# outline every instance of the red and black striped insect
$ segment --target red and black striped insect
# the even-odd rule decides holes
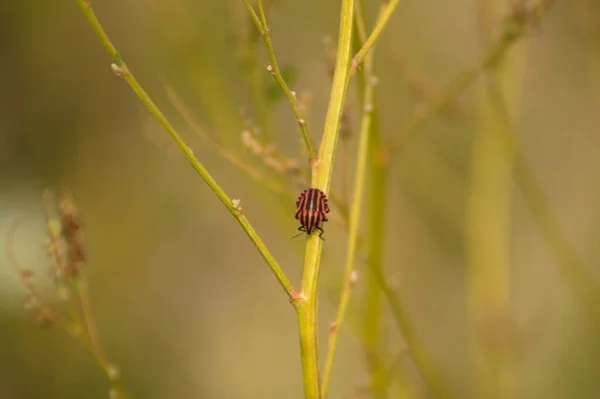
[[[328,200],[324,192],[316,188],[310,188],[303,191],[299,196],[296,203],[296,210],[295,217],[302,225],[297,229],[310,235],[313,230],[318,230],[321,232],[318,236],[321,238],[324,232],[320,225],[327,221],[326,215],[330,210],[328,204]],[[301,233],[291,238],[295,238],[303,233]]]

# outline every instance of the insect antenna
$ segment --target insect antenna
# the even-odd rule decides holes
[[[290,239],[293,239],[305,233],[303,232],[301,232],[291,237]]]

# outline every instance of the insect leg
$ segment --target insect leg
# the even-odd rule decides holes
[[[320,227],[316,226],[315,229],[319,230],[322,233],[318,234],[318,237],[320,238],[324,241],[326,240],[321,236],[324,234],[324,230]]]

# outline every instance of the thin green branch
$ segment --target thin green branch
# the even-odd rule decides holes
[[[440,89],[431,83],[431,79],[418,67],[413,62],[409,57],[404,54],[388,50],[381,53],[388,58],[392,66],[397,69],[406,81],[409,90],[412,94],[415,100],[421,103],[431,103],[436,101],[440,96]],[[447,119],[451,120],[464,115],[463,109],[455,102],[450,102],[442,111]]]
[[[485,52],[473,66],[465,69],[457,76],[451,82],[436,100],[432,102],[423,110],[415,114],[400,130],[400,134],[390,145],[390,153],[393,157],[403,150],[408,142],[421,131],[425,124],[435,115],[442,110],[461,94],[479,77],[481,73],[495,64],[528,32],[528,28],[537,24],[552,4],[552,0],[541,0],[539,4],[527,14],[522,14],[517,8],[510,17],[502,33],[496,43]]]
[[[353,24],[354,0],[343,0],[341,5],[340,20],[340,26],[335,71],[330,96],[330,100],[326,117],[323,138],[320,149],[318,165],[313,169],[312,186],[320,189],[327,193],[330,187],[335,151],[350,73],[350,56]],[[308,237],[307,242],[303,272],[301,297],[296,304],[300,337],[301,353],[305,392],[305,399],[321,399],[320,390],[317,335],[317,285],[323,240],[313,234]]]
[[[78,278],[73,278],[73,285],[78,295],[81,306],[83,316],[83,320],[85,323],[88,334],[91,347],[98,360],[108,365],[108,361],[101,346],[98,334],[90,296],[88,284],[84,277],[82,276]]]
[[[373,112],[374,88],[376,82],[373,73],[373,51],[365,58],[364,73],[366,81],[363,99],[363,112],[360,131],[354,188],[352,196],[353,200],[349,218],[349,229],[345,268],[341,296],[335,322],[330,331],[329,342],[322,388],[322,398],[326,399],[339,333],[343,322],[354,284],[352,277],[353,269],[357,247],[357,242],[364,189],[366,177],[367,162],[369,151],[369,137]]]
[[[235,205],[195,156],[192,150],[188,147],[174,128],[150,98],[129,70],[104,31],[89,3],[85,0],[76,0],[79,6],[96,33],[99,39],[113,60],[112,69],[118,75],[124,78],[152,114],[168,133],[193,168],[208,185],[221,201],[246,233],[268,265],[282,287],[290,298],[294,297],[295,290],[276,261],[243,214],[239,205]]]
[[[315,157],[314,150],[306,122],[301,113],[295,94],[289,88],[282,75],[276,60],[275,54],[270,36],[270,32],[263,6],[262,0],[257,1],[259,9],[260,17],[256,13],[249,0],[243,0],[250,13],[253,20],[256,26],[264,40],[270,63],[267,67],[267,71],[274,77],[282,89],[289,101],[295,114],[309,157],[311,164],[314,163]]]
[[[67,282],[63,282],[66,278],[64,271],[63,257],[58,244],[57,234],[49,216],[47,207],[45,211],[47,233],[49,240],[47,247],[48,255],[58,263],[53,266],[60,268],[58,281],[63,285],[57,285],[56,290],[65,289],[69,299],[67,306],[68,319],[66,320],[44,299],[36,289],[31,279],[33,273],[21,267],[14,252],[14,237],[18,223],[18,219],[14,219],[9,225],[5,243],[5,252],[9,265],[20,280],[28,294],[29,301],[37,312],[37,319],[39,323],[54,326],[63,331],[85,346],[95,359],[97,364],[109,379],[113,392],[117,393],[121,399],[127,399],[128,396],[120,386],[118,378],[115,378],[114,368],[107,361],[98,349],[99,345],[93,346],[92,339],[97,339],[97,335],[92,338],[89,328],[85,331],[78,311],[73,311],[73,306],[77,300],[81,298],[78,290]],[[82,309],[85,317],[85,309]]]
[[[401,134],[396,140],[392,142],[390,152],[394,155],[401,151],[412,138],[421,131],[425,124],[435,115],[442,110],[461,94],[479,77],[481,73],[491,65],[509,49],[511,48],[515,41],[502,39],[480,58],[476,64],[464,70],[456,77],[451,82],[444,90],[439,97],[429,104],[423,111],[416,114],[405,125],[401,130]]]
[[[212,138],[207,129],[202,126],[194,117],[189,109],[184,103],[177,93],[169,86],[165,84],[164,88],[169,99],[182,118],[197,135],[215,147],[221,156],[252,178],[262,183],[266,187],[282,198],[289,200],[292,198],[289,191],[283,183],[269,177],[253,166],[239,158],[236,154]],[[347,230],[348,214],[345,203],[338,195],[330,192],[328,196],[330,202],[336,206],[335,213],[329,215],[329,220],[334,223],[338,224],[342,229]],[[298,169],[298,179],[299,177],[298,185],[305,188],[309,183],[310,176],[302,169]],[[277,154],[278,162],[283,163],[285,160],[281,154]]]
[[[515,168],[516,180],[546,243],[556,259],[559,269],[577,298],[589,313],[589,317],[597,331],[600,331],[600,286],[598,282],[586,267],[564,233],[561,224],[553,212],[546,194],[536,179],[532,169],[523,153],[517,149],[515,156]]]
[[[450,394],[435,367],[427,351],[425,346],[421,341],[404,308],[401,301],[394,290],[390,287],[381,269],[375,268],[371,268],[374,277],[377,281],[388,301],[395,320],[407,344],[408,349],[411,355],[428,386],[432,394],[439,399],[450,398]]]
[[[72,278],[73,286],[75,290],[77,298],[80,303],[83,316],[83,321],[87,333],[87,337],[81,334],[79,337],[73,331],[66,331],[71,335],[76,338],[84,345],[85,345],[95,358],[98,364],[102,369],[111,383],[113,391],[118,394],[118,398],[126,399],[126,395],[121,386],[120,379],[120,373],[116,365],[110,363],[104,353],[101,346],[93,313],[88,285],[83,276]],[[82,323],[78,321],[78,326]]]
[[[369,135],[369,172],[370,176],[367,227],[367,250],[368,268],[382,268],[383,260],[384,230],[387,175],[387,168],[378,161],[382,158],[378,156],[382,149],[383,143],[379,126],[378,112],[376,108],[371,115],[371,127]],[[382,320],[382,294],[377,282],[373,277],[371,273],[367,273],[366,278],[363,309],[362,327],[364,355],[369,375],[369,391],[374,399],[380,399],[386,388],[383,376],[383,355],[382,350],[385,346],[381,336]],[[354,45],[360,49],[367,40],[367,35],[363,13],[363,6],[362,1],[358,1],[355,8],[357,33]],[[359,94],[364,101],[367,84],[371,83],[365,67],[360,74],[359,85]],[[386,7],[382,4],[379,14],[379,19]],[[370,52],[365,59],[369,59]]]
[[[363,43],[362,47],[354,57],[352,61],[352,65],[355,69],[360,65],[367,54],[375,44],[383,30],[386,26],[390,19],[394,11],[400,2],[400,0],[390,0],[388,4],[380,14],[380,16],[377,21],[377,23],[369,37]]]
[[[194,117],[192,113],[179,96],[170,86],[164,86],[166,93],[174,107],[175,107],[183,119],[196,134],[211,145],[214,146],[221,156],[242,171],[255,180],[260,182],[279,196],[284,196],[289,197],[289,193],[283,185],[267,176],[252,165],[242,160],[233,152],[212,138],[206,130]]]
[[[492,94],[492,98],[500,114],[499,118],[503,128],[503,137],[500,137],[501,144],[507,157],[514,157],[514,170],[515,179],[530,210],[534,220],[540,229],[543,238],[556,260],[559,269],[573,293],[587,311],[593,327],[600,331],[600,285],[581,260],[564,233],[560,222],[552,210],[548,197],[536,179],[532,168],[523,152],[518,148],[517,133],[514,128],[506,102],[499,90],[494,84],[490,83],[489,88]]]
[[[380,341],[381,313],[381,302],[379,292],[383,291],[392,309],[392,314],[402,333],[407,344],[410,354],[432,393],[439,398],[448,398],[449,394],[441,377],[430,359],[425,347],[420,340],[400,300],[395,293],[389,286],[383,272],[383,254],[385,211],[385,196],[389,165],[382,156],[384,148],[383,141],[379,132],[377,114],[373,118],[372,132],[369,136],[369,145],[371,177],[369,205],[368,248],[369,271],[367,285],[367,300],[365,306],[365,340],[367,359],[371,370],[371,389],[373,397],[381,397],[387,384],[381,361],[378,345]],[[364,22],[360,13],[360,7],[357,7],[357,23],[359,38],[364,44],[365,34]],[[389,6],[380,11],[378,27],[382,18],[389,17]],[[368,62],[365,57],[365,86],[370,83],[367,72]]]
[[[512,92],[511,98],[522,89],[520,71],[524,60],[525,48],[521,48],[509,57],[504,57],[503,61],[486,70],[482,78],[494,89],[483,84],[479,85],[477,128],[473,139],[465,207],[465,220],[466,300],[470,352],[474,369],[473,376],[473,392],[476,397],[494,397],[511,398],[515,396],[515,348],[512,331],[498,332],[489,328],[490,323],[499,324],[509,324],[512,320],[510,301],[512,265],[510,260],[512,183],[511,168],[514,161],[514,151],[505,152],[497,139],[504,135],[505,126],[500,122],[502,112],[492,98],[495,89],[504,102],[504,94],[500,91]],[[497,19],[499,8],[485,0],[478,0],[477,5],[479,32],[483,46],[491,42],[493,21]],[[497,342],[501,339],[507,342],[500,352],[497,347]],[[511,109],[518,108],[518,101],[512,101]]]

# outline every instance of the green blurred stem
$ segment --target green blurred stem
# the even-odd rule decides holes
[[[388,300],[394,318],[406,342],[409,351],[418,369],[421,373],[431,392],[436,398],[440,399],[451,398],[450,394],[443,380],[434,365],[429,355],[425,346],[419,338],[415,329],[401,301],[394,290],[390,287],[381,269],[377,268],[371,268],[372,275]]]
[[[183,119],[197,135],[215,148],[221,156],[235,166],[242,172],[271,190],[279,196],[288,199],[289,192],[281,182],[271,178],[254,166],[245,161],[239,157],[231,150],[219,142],[213,139],[211,135],[195,118],[190,110],[176,92],[169,86],[165,85],[164,88],[172,104],[177,110]]]
[[[399,136],[390,143],[390,150],[392,157],[397,156],[400,151],[404,149],[409,141],[421,131],[425,124],[435,115],[442,110],[452,101],[461,94],[479,77],[481,73],[495,64],[522,38],[528,30],[528,26],[535,26],[547,11],[551,5],[551,1],[546,1],[542,4],[537,6],[537,12],[532,15],[529,20],[521,21],[520,26],[517,21],[507,24],[497,40],[479,59],[474,65],[463,70],[459,75],[455,77],[436,100],[432,102],[423,110],[415,114],[400,130]]]
[[[559,269],[576,298],[584,307],[587,312],[593,327],[600,332],[600,285],[579,257],[564,233],[560,222],[553,212],[548,197],[536,179],[532,168],[523,152],[518,148],[517,135],[510,119],[510,115],[503,98],[494,85],[490,85],[489,89],[493,95],[492,99],[497,102],[496,106],[500,110],[501,122],[504,128],[501,143],[505,152],[514,156],[514,172],[516,181],[531,212],[549,249],[555,258]]]
[[[78,295],[83,315],[83,320],[85,323],[90,345],[94,353],[99,361],[104,364],[108,364],[108,361],[102,349],[98,335],[97,329],[92,307],[88,283],[83,276],[72,278],[72,283],[75,291]]]
[[[545,241],[555,258],[560,271],[578,300],[583,304],[596,331],[600,331],[600,286],[597,281],[580,258],[565,235],[562,226],[552,210],[547,196],[536,179],[532,169],[523,153],[517,149],[515,156],[515,171],[517,183],[528,205]]]
[[[264,40],[270,62],[270,67],[269,71],[274,77],[282,89],[289,101],[295,114],[311,162],[315,160],[314,150],[306,122],[303,118],[295,96],[289,88],[282,75],[278,65],[276,59],[270,35],[270,32],[263,6],[262,0],[257,0],[260,16],[259,17],[248,0],[243,0],[249,11],[256,26]]]
[[[366,277],[364,312],[363,320],[365,355],[371,378],[371,390],[375,399],[381,397],[386,389],[386,382],[384,376],[385,371],[383,362],[381,329],[382,325],[382,289],[372,270],[377,270],[383,274],[383,257],[385,237],[386,199],[388,183],[387,179],[389,171],[381,156],[383,152],[384,144],[379,127],[379,119],[376,112],[373,116],[373,127],[369,138],[370,142],[369,166],[370,180],[368,208],[367,241],[368,254],[367,256],[369,272]],[[403,380],[403,385],[407,382]]]
[[[113,374],[112,367],[103,357],[99,357],[88,337],[82,333],[82,327],[77,320],[71,323],[67,323],[55,316],[51,317],[52,323],[61,330],[85,346],[90,353],[95,357],[97,365],[100,367],[111,383],[111,387],[118,395],[118,399],[127,399],[129,396],[120,385],[119,379],[115,380]]]
[[[256,233],[241,211],[235,208],[231,200],[203,166],[170,123],[150,98],[129,70],[103,29],[89,3],[85,0],[76,1],[104,47],[114,61],[112,68],[116,74],[123,77],[152,114],[168,133],[194,169],[214,192],[246,233],[266,262],[282,287],[290,298],[294,297],[295,290],[265,245]]]
[[[366,176],[367,162],[369,150],[369,137],[374,106],[373,102],[375,80],[372,74],[373,68],[372,52],[365,58],[364,73],[366,80],[363,103],[363,112],[359,137],[358,152],[353,193],[352,196],[353,200],[349,217],[348,240],[343,285],[338,309],[335,322],[330,332],[328,349],[322,387],[322,399],[326,398],[339,332],[343,322],[353,286],[352,275],[356,252],[361,210]]]
[[[352,60],[352,65],[357,68],[363,61],[367,54],[375,44],[383,30],[386,26],[390,19],[394,11],[400,2],[400,0],[390,0],[387,5],[382,11],[379,18],[378,17],[377,23],[369,37],[364,42],[361,48]]]
[[[370,194],[368,207],[367,236],[367,253],[368,267],[381,269],[383,265],[383,258],[386,192],[387,186],[387,169],[380,156],[383,144],[379,124],[378,112],[376,108],[371,115],[372,125],[369,134],[369,150]],[[372,273],[368,273],[366,277],[366,287],[364,297],[363,322],[363,343],[366,362],[370,376],[369,388],[374,399],[384,397],[387,387],[385,376],[384,360],[382,348],[383,344],[381,333],[382,297],[380,288]],[[355,46],[361,48],[367,39],[362,0],[356,3],[355,19],[357,31]],[[359,95],[364,99],[366,89],[373,77],[369,76],[373,71],[368,71],[370,52],[365,59],[365,66],[359,74]],[[380,19],[387,7],[382,5],[379,14]],[[399,378],[400,384],[405,385],[405,378]]]
[[[469,340],[474,368],[474,391],[476,397],[511,399],[515,394],[515,381],[513,333],[510,328],[495,329],[491,326],[510,326],[512,322],[510,304],[511,278],[510,243],[512,178],[511,173],[514,151],[504,151],[498,138],[504,134],[505,127],[501,120],[503,113],[493,95],[503,96],[501,101],[510,99],[511,114],[519,109],[518,99],[521,89],[521,74],[525,51],[524,46],[518,46],[511,54],[487,70],[483,76],[485,84],[479,85],[480,93],[478,100],[478,127],[473,141],[470,174],[467,195],[465,229],[465,249],[467,264],[467,311],[470,334]],[[492,40],[492,23],[502,17],[499,12],[505,0],[492,4],[484,0],[479,0],[477,6],[479,17],[479,32],[484,47]]]
[[[327,193],[329,190],[340,123],[348,85],[350,68],[350,57],[354,7],[353,0],[342,0],[341,8],[339,37],[334,76],[330,96],[330,100],[326,117],[323,138],[320,149],[318,167],[313,168],[312,186],[320,189]],[[307,240],[301,292],[302,298],[296,302],[299,327],[302,364],[305,392],[305,399],[317,399],[321,398],[320,391],[317,336],[317,287],[322,245],[323,241],[313,233]]]
[[[98,334],[90,296],[89,286],[84,276],[79,276],[71,279],[77,299],[79,300],[87,334],[87,339],[82,335],[78,340],[87,347],[94,356],[97,362],[109,379],[114,390],[119,394],[118,398],[125,399],[127,397],[120,385],[120,377],[113,375],[114,371],[111,370],[117,367],[109,362],[102,348]]]

